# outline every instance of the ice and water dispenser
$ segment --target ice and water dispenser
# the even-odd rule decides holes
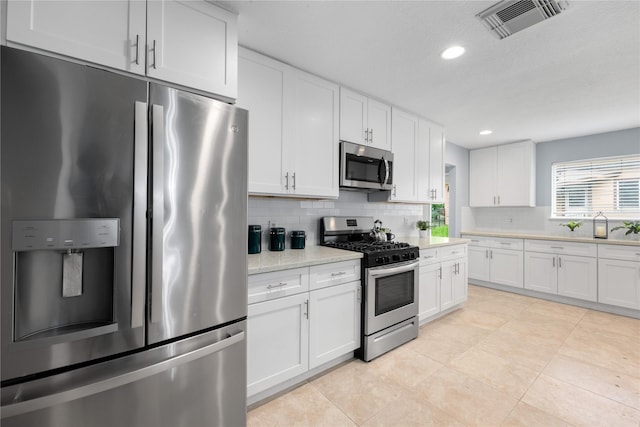
[[[71,333],[79,338],[108,332],[117,329],[114,319],[114,295],[115,249],[119,244],[119,219],[109,218],[101,219],[29,220],[12,222],[12,248],[15,257],[14,284],[14,342],[67,339]]]

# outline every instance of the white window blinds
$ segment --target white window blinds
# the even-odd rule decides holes
[[[556,163],[552,164],[552,217],[571,218],[591,217],[600,211],[610,218],[640,220],[640,154],[631,156],[604,158]]]

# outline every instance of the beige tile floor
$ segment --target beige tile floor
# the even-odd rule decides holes
[[[418,338],[369,363],[356,360],[350,361],[248,412],[248,426],[584,426],[640,426],[640,320],[633,319],[470,285],[469,299],[463,308],[422,327]]]

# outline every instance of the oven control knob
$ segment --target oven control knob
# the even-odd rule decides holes
[[[412,252],[411,254],[410,252],[410,259],[414,259],[416,258],[416,254]]]
[[[400,255],[396,254],[393,255],[393,260],[395,261],[399,261],[400,259]]]
[[[386,263],[390,262],[390,258],[389,256],[385,256],[384,259],[384,260]]]
[[[376,258],[375,262],[378,264],[382,264],[384,260],[383,257],[379,257],[377,258]]]

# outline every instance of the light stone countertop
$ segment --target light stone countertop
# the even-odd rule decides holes
[[[363,257],[362,253],[320,246],[306,246],[306,248],[301,250],[295,249],[287,249],[284,251],[264,251],[258,254],[248,254],[248,275],[277,271],[315,265],[358,259]],[[467,239],[440,237],[420,238],[399,238],[398,241],[406,242],[412,245],[416,245],[421,249],[426,249],[451,245],[469,243]]]
[[[305,249],[287,249],[283,251],[263,251],[258,254],[248,254],[248,274],[251,275],[315,265],[358,259],[363,257],[362,253],[320,246],[306,246]]]
[[[554,241],[576,242],[585,243],[608,244],[618,245],[640,246],[640,241],[607,238],[609,239],[598,239],[590,237],[572,237],[557,235],[543,235],[519,233],[488,232],[480,231],[465,231],[460,233],[462,235],[488,237],[516,238],[519,239],[543,240]]]
[[[426,238],[417,238],[413,237],[409,238],[398,238],[397,240],[401,242],[405,242],[413,245],[417,245],[421,249],[428,249],[436,247],[448,246],[452,245],[469,243],[468,239],[455,238],[451,237],[446,237],[433,236]]]

